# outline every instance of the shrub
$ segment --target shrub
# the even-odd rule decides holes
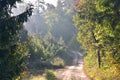
[[[46,75],[46,79],[49,80],[55,80],[56,78],[56,73],[52,70],[47,70],[45,71]]]
[[[57,66],[61,67],[65,66],[64,60],[58,57],[54,58],[51,62],[51,63],[53,66]]]

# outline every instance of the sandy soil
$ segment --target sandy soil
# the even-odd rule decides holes
[[[72,63],[71,61],[72,65],[73,66],[66,66],[66,67],[62,69],[58,69],[56,70],[57,74],[57,80],[90,80],[85,73],[83,67],[83,58],[82,54],[81,54],[78,52],[73,51],[74,56],[72,57],[74,58]]]

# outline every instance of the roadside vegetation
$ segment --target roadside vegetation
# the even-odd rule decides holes
[[[110,63],[108,66],[104,66],[100,68],[97,66],[97,62],[98,64],[97,59],[93,58],[92,55],[91,56],[90,54],[86,56],[84,60],[85,64],[84,65],[85,70],[89,77],[94,80],[119,80],[120,79],[120,75],[119,77],[120,73],[117,71],[119,71],[118,68],[119,70],[119,65],[111,65],[110,67]]]
[[[85,64],[85,69],[89,76],[94,80],[120,80],[120,35],[120,17],[119,19],[120,13],[120,1],[118,0],[112,1],[114,0],[81,0],[76,4],[79,4],[75,6],[77,7],[77,13],[74,17],[74,21],[77,29],[78,31],[78,37],[77,37],[79,41],[82,45],[82,47],[85,51],[87,54],[84,60]]]

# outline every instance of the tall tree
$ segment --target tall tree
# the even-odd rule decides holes
[[[24,66],[24,59],[27,53],[27,49],[25,48],[26,46],[25,44],[20,42],[19,39],[20,41],[20,36],[18,35],[20,30],[23,28],[23,23],[27,21],[29,16],[31,16],[32,12],[32,10],[31,6],[26,8],[26,10],[22,13],[16,16],[11,16],[12,12],[12,8],[16,8],[16,3],[19,2],[23,2],[20,0],[1,0],[0,3],[0,79],[3,80],[15,80],[20,74],[23,70]]]
[[[119,37],[120,31],[119,33],[120,28],[119,26],[120,26],[119,22],[120,20],[118,16],[120,16],[120,9],[119,11],[120,5],[119,7],[120,1],[118,0],[114,1],[110,0],[100,0],[102,1],[94,0],[84,0],[80,6],[77,11],[78,12],[75,16],[74,18],[75,24],[78,30],[78,39],[82,44],[84,48],[88,53],[92,53],[92,54],[96,55],[97,52],[98,58],[98,62],[100,67],[101,61],[101,56],[103,57],[104,55],[104,60],[107,59],[107,60],[104,65],[110,65],[110,62],[109,62],[111,59],[111,63],[119,63],[120,59],[119,54],[120,56],[119,49],[120,45],[119,39],[120,41]]]

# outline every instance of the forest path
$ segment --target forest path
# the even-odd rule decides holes
[[[85,73],[83,67],[83,58],[82,54],[78,53],[80,52],[72,51],[73,55],[74,53],[73,59],[74,57],[72,64],[72,66],[66,66],[66,67],[62,69],[58,69],[56,70],[57,76],[57,80],[90,80]]]

